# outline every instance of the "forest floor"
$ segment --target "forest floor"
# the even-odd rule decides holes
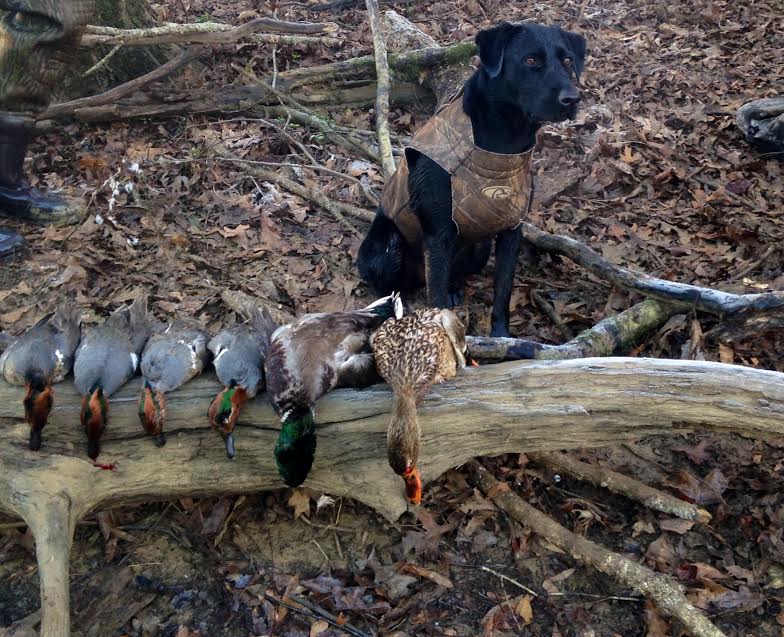
[[[342,634],[337,628],[278,602],[301,597],[366,634],[582,637],[678,637],[684,633],[638,596],[526,532],[469,487],[458,468],[426,488],[423,508],[393,524],[349,500],[331,501],[305,489],[241,497],[142,504],[88,517],[77,529],[71,568],[75,628],[85,636],[179,637]],[[582,80],[586,103],[578,120],[543,130],[538,172],[563,170],[573,185],[531,219],[540,227],[580,239],[613,261],[664,278],[742,292],[783,289],[784,165],[747,147],[734,124],[734,112],[744,102],[780,93],[784,67],[784,16],[777,0],[652,3],[639,0],[595,0],[512,3],[496,0],[383,1],[445,45],[470,38],[479,30],[503,19],[557,22],[588,37],[589,54]],[[258,183],[237,165],[206,160],[204,151],[221,140],[247,160],[299,164],[295,148],[263,120],[238,114],[57,127],[35,140],[27,173],[42,186],[86,194],[94,209],[80,226],[40,228],[17,224],[31,247],[22,259],[0,268],[0,328],[14,332],[33,323],[65,296],[75,296],[90,321],[145,291],[158,317],[196,316],[212,333],[236,319],[220,300],[220,291],[237,288],[262,300],[280,320],[308,311],[355,309],[373,298],[356,273],[355,258],[365,225],[352,233],[323,211],[269,183]],[[540,469],[523,455],[485,461],[522,496],[573,530],[684,582],[691,599],[730,637],[784,636],[784,497],[779,488],[784,448],[730,436],[687,435],[653,439],[580,454],[703,505],[715,516],[709,526],[673,521],[621,496]],[[566,339],[532,298],[538,291],[574,333],[641,300],[610,286],[566,260],[541,254],[534,266],[518,269],[510,324],[513,335],[554,344]],[[705,337],[717,319],[680,313],[629,354],[711,360],[784,371],[782,334],[763,334],[727,345]],[[338,22],[343,46],[279,47],[275,57],[278,70],[348,58],[373,51],[364,6],[319,13],[310,1],[276,3],[279,19]],[[38,583],[31,537],[23,527],[0,520],[0,630],[38,610]],[[241,44],[215,47],[198,70],[187,70],[157,89],[211,89],[248,80],[237,66],[267,78],[274,72],[270,47]],[[171,0],[155,5],[163,21],[189,22],[208,19],[235,24],[268,12],[268,6],[245,0]],[[327,167],[352,175],[377,191],[383,182],[379,167],[328,144],[308,130],[288,124],[286,130]],[[492,268],[468,281],[465,312],[473,334],[488,334]],[[307,169],[287,168],[292,177],[338,200],[368,207],[357,184]],[[424,103],[412,109],[392,109],[391,128],[404,139],[428,118],[434,105]],[[347,108],[330,111],[339,123],[373,132],[372,112]],[[528,612],[523,592],[511,579],[539,592]]]

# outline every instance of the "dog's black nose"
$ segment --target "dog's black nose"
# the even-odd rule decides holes
[[[562,89],[559,93],[559,101],[561,105],[567,107],[576,105],[580,102],[581,98],[579,90],[572,86],[568,86],[570,87]]]

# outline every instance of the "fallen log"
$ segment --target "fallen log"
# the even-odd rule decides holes
[[[579,334],[574,338],[560,345],[545,344],[525,339],[475,336],[467,336],[466,340],[471,356],[478,361],[483,363],[516,360],[562,360],[579,358],[600,357],[626,353],[648,333],[664,324],[677,310],[674,306],[664,304],[648,299],[618,314],[606,318]]]
[[[257,18],[238,26],[212,22],[185,24],[169,23],[154,27],[138,29],[122,29],[104,26],[91,25],[87,26],[80,42],[80,46],[89,47],[104,45],[144,46],[178,43],[229,44],[259,32],[294,34],[313,34],[334,33],[338,26],[334,23],[287,22],[268,18]]]
[[[710,362],[619,358],[596,358],[565,361],[513,362],[465,370],[453,381],[435,387],[419,411],[424,440],[420,467],[426,481],[474,457],[524,451],[569,449],[602,446],[648,435],[704,429],[766,439],[784,437],[784,374]],[[205,375],[168,396],[168,444],[159,450],[140,428],[136,408],[141,382],[137,379],[112,397],[109,424],[100,461],[114,467],[113,471],[94,466],[85,456],[83,435],[78,424],[80,399],[70,381],[56,386],[55,404],[40,453],[27,450],[28,427],[22,420],[21,388],[0,384],[0,510],[24,518],[35,536],[41,581],[42,637],[68,637],[68,559],[75,523],[89,511],[131,502],[249,492],[281,487],[272,452],[280,425],[264,395],[247,404],[238,428],[238,456],[233,462],[226,458],[221,438],[207,427],[206,410],[219,386],[213,375]],[[399,481],[386,464],[386,429],[390,418],[391,394],[384,385],[361,390],[337,390],[318,403],[319,443],[315,465],[306,485],[314,489],[359,500],[392,520],[407,509]]]
[[[70,105],[56,104],[41,116],[41,120],[74,118],[80,121],[93,123],[147,117],[171,117],[197,113],[204,114],[233,113],[247,111],[262,105],[278,106],[280,102],[275,95],[260,84],[241,86],[226,86],[180,95],[168,94],[164,96],[144,94],[98,106],[74,108]],[[313,105],[329,106],[334,105],[363,107],[375,104],[376,94],[374,56],[370,55],[318,67],[300,69],[311,73],[298,74],[299,70],[279,74],[277,88],[289,92],[296,100]],[[400,53],[389,53],[389,64],[394,80],[390,87],[390,104],[396,106],[420,102],[427,99],[431,93],[418,82],[421,71],[443,66],[466,65],[475,51],[475,44],[463,43],[448,47],[437,47]]]
[[[529,223],[523,222],[521,228],[523,238],[538,249],[552,253],[563,255],[601,278],[618,286],[666,303],[676,304],[685,309],[697,310],[712,314],[729,321],[729,327],[724,332],[729,336],[731,328],[735,337],[746,327],[753,326],[757,330],[764,328],[769,331],[784,326],[784,291],[747,294],[737,294],[699,286],[661,279],[614,264],[586,245],[569,237],[544,231]]]

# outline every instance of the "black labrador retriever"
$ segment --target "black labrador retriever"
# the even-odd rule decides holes
[[[476,34],[481,66],[466,83],[462,97],[462,111],[469,117],[476,148],[498,155],[518,155],[534,148],[536,131],[543,123],[562,121],[575,116],[580,98],[576,84],[584,64],[586,44],[583,36],[555,27],[529,23],[503,23]],[[408,178],[408,205],[421,226],[419,241],[407,241],[395,221],[391,220],[381,206],[359,251],[358,266],[362,278],[373,286],[378,294],[410,290],[426,284],[430,306],[450,307],[461,303],[465,276],[480,272],[489,259],[492,237],[470,242],[462,236],[453,217],[451,174],[434,160],[412,148],[407,148]],[[496,255],[491,335],[508,337],[509,305],[521,240],[517,223],[496,233]]]

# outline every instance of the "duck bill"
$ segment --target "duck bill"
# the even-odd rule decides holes
[[[228,433],[224,433],[223,436],[226,449],[227,457],[230,459],[234,459],[236,454],[234,434],[233,431]]]
[[[405,486],[406,497],[409,503],[414,505],[418,505],[421,503],[422,495],[422,483],[419,471],[415,468],[408,468],[403,475]]]

